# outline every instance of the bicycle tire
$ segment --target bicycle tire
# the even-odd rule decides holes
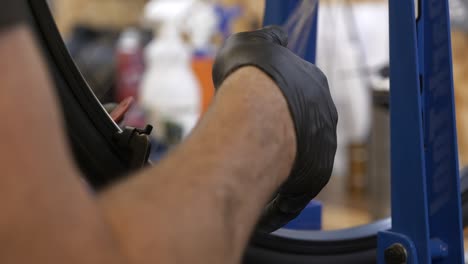
[[[104,109],[73,62],[63,41],[47,4],[44,0],[28,0],[29,13],[28,22],[34,34],[55,86],[62,110],[66,126],[66,130],[71,148],[77,163],[88,181],[95,189],[99,189],[117,180],[136,168],[132,165],[133,154],[129,146],[122,145],[117,138],[124,133],[113,121]]]

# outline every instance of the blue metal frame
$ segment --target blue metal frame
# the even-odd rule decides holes
[[[454,105],[451,45],[448,0],[419,0],[419,18],[415,19],[415,2],[406,0],[389,0],[390,38],[391,91],[390,95],[391,115],[392,231],[379,234],[379,263],[385,263],[384,256],[385,250],[393,244],[399,243],[405,246],[410,257],[407,263],[463,263],[463,246],[456,132]]]
[[[391,113],[391,153],[392,231],[379,233],[378,244],[378,263],[385,263],[385,252],[390,246],[398,244],[406,249],[408,264],[425,263],[453,264],[464,263],[461,209],[458,168],[458,158],[454,104],[453,75],[448,0],[417,0],[418,11],[413,0],[389,0],[390,36],[391,93],[390,97]],[[298,4],[300,0],[266,0],[265,24],[283,24]],[[305,59],[315,63],[317,23],[315,23],[309,42],[309,52]],[[417,10],[418,18],[414,17]]]
[[[265,13],[263,25],[283,25],[290,16],[296,9],[296,7],[300,4],[302,0],[266,0]],[[314,64],[316,60],[316,51],[318,20],[318,5],[314,14],[312,27],[310,28],[311,32],[307,41],[307,47],[306,54],[302,57],[306,60]]]

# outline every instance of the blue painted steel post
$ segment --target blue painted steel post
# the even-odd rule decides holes
[[[422,85],[424,102],[423,119],[425,144],[427,189],[428,201],[429,224],[431,239],[431,244],[440,241],[448,247],[448,256],[441,259],[436,263],[464,263],[463,234],[462,223],[457,140],[454,97],[454,90],[452,62],[450,21],[448,0],[426,0],[421,3],[422,16],[418,22],[423,31],[423,38],[418,39],[424,52],[424,60],[420,66],[423,72]]]
[[[392,246],[399,245],[405,248],[408,255],[407,263],[439,263],[444,264],[463,263],[463,248],[456,134],[454,108],[450,30],[447,0],[419,0],[419,19],[415,19],[415,6],[413,0],[390,0],[389,5],[390,28],[391,108],[392,231],[379,233],[378,263],[386,263],[385,258],[392,257],[391,251],[385,251]]]
[[[390,78],[391,84],[390,93],[391,127],[391,181],[392,215],[392,233],[379,236],[379,263],[384,263],[384,251],[394,243],[401,243],[406,239],[408,244],[414,244],[414,250],[407,248],[408,254],[419,263],[430,263],[429,242],[429,231],[425,173],[425,168],[420,90],[418,60],[417,37],[414,2],[406,0],[389,0],[390,33]],[[404,235],[397,241],[395,234]]]
[[[265,26],[270,25],[283,25],[287,21],[290,16],[296,9],[301,3],[301,0],[266,0],[264,23]],[[303,57],[306,60],[314,64],[316,60],[316,45],[318,22],[318,5],[315,11],[310,34],[307,43],[307,47],[306,52]]]

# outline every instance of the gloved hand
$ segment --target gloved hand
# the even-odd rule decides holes
[[[294,164],[288,179],[280,188],[273,200],[266,207],[257,229],[264,232],[271,232],[283,226],[298,215],[307,205],[324,187],[328,182],[332,171],[337,144],[336,130],[337,124],[337,112],[331,97],[326,77],[316,66],[302,59],[286,48],[287,44],[287,35],[280,27],[272,26],[257,31],[235,34],[228,39],[218,54],[213,69],[213,79],[216,89],[220,87],[222,83],[231,73],[244,66],[255,66],[267,74],[274,80],[286,99],[295,128],[297,144],[297,151]]]

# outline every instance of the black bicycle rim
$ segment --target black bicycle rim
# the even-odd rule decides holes
[[[55,84],[57,94],[62,108],[69,140],[76,161],[88,181],[93,187],[98,189],[107,185],[131,171],[130,159],[132,152],[118,144],[115,138],[123,132],[112,120],[99,102],[75,65],[64,44],[47,4],[44,0],[29,0],[29,23],[35,35],[38,45],[47,64],[50,75]]]

